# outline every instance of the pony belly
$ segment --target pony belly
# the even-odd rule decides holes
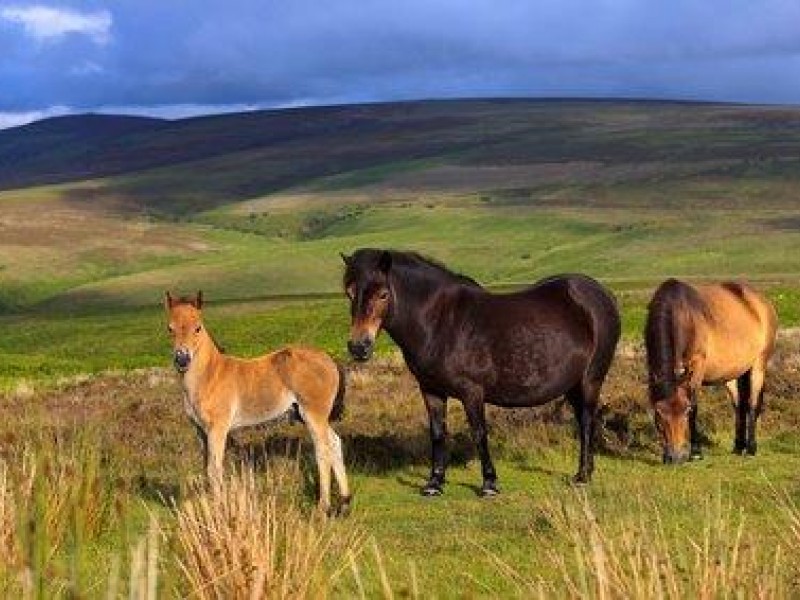
[[[247,403],[240,399],[236,404],[232,422],[232,428],[238,428],[261,424],[267,422],[276,420],[282,417],[291,409],[292,405],[297,403],[297,398],[293,392],[287,391],[278,398],[277,401],[260,403],[254,402]]]

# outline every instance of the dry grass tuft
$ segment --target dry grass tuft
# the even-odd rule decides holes
[[[178,562],[192,595],[199,598],[247,597],[252,598],[314,598],[326,596],[328,591],[348,564],[348,555],[360,552],[364,537],[358,527],[343,523],[331,522],[317,512],[307,516],[300,508],[300,472],[297,461],[269,462],[266,477],[270,490],[264,490],[252,468],[242,468],[230,477],[223,489],[215,492],[195,488],[195,496],[174,509],[177,522]]]
[[[693,598],[704,600],[733,597],[762,598],[786,597],[786,573],[783,550],[780,546],[762,547],[746,528],[742,515],[719,498],[709,502],[697,517],[704,524],[702,536],[697,539],[687,536],[677,529],[667,530],[657,508],[639,500],[631,505],[631,517],[606,526],[585,493],[576,492],[572,497],[550,502],[540,515],[538,529],[545,522],[553,535],[547,553],[556,576],[548,582],[541,578],[532,581],[513,569],[498,556],[489,554],[498,570],[516,584],[520,594],[530,597],[550,598],[555,596],[586,599],[659,598],[670,600]],[[530,533],[541,539],[541,531]]]

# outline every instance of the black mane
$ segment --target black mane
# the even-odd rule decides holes
[[[360,272],[365,269],[374,270],[378,269],[382,257],[385,253],[389,255],[391,262],[391,270],[394,276],[402,280],[421,277],[428,280],[446,282],[454,282],[473,287],[481,287],[479,283],[468,276],[451,271],[442,263],[434,259],[422,255],[416,252],[366,248],[357,250],[352,256],[347,259],[347,266],[343,278],[345,286],[355,279]]]

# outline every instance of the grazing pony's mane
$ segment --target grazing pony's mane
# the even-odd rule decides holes
[[[710,320],[711,316],[707,306],[694,288],[675,279],[669,279],[658,288],[649,304],[645,332],[645,337],[648,350],[647,354],[650,392],[653,400],[658,401],[672,396],[678,383],[678,378],[675,371],[678,357],[682,355],[688,341],[677,321],[681,313],[694,313]]]

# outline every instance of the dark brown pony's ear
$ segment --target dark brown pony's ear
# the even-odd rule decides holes
[[[203,297],[202,290],[198,290],[195,300],[191,303],[195,306],[196,309],[201,310],[202,308],[203,301]]]
[[[391,267],[392,262],[392,258],[389,251],[383,251],[379,259],[378,267],[384,274],[388,274]]]
[[[352,256],[349,257],[345,254],[340,252],[340,255],[343,262],[346,266],[350,266]]]
[[[171,295],[169,291],[166,291],[164,297],[164,305],[166,310],[167,310],[171,309],[174,303],[173,297]]]

